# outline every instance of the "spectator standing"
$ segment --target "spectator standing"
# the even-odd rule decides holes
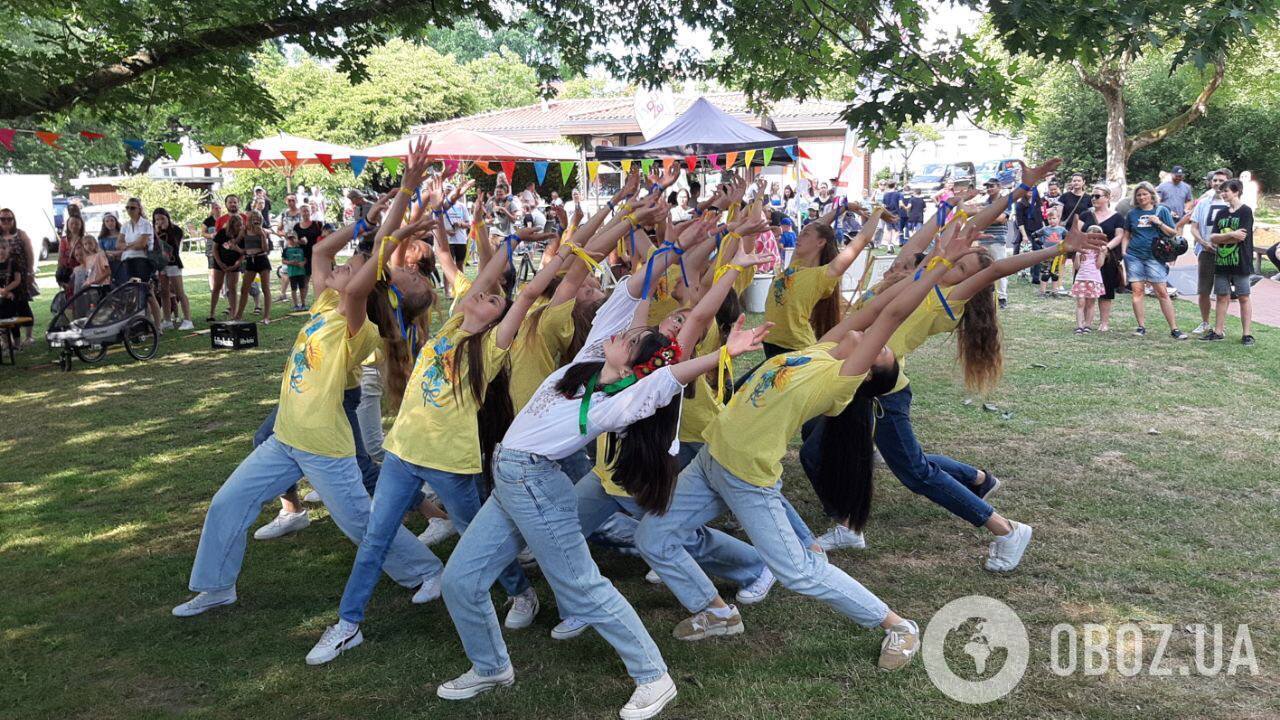
[[[287,245],[287,238],[292,235],[294,229],[301,220],[301,209],[297,196],[294,194],[290,194],[285,197],[286,207],[280,214],[276,228],[276,233],[280,240],[282,248]],[[286,300],[290,289],[290,282],[286,267],[282,264],[278,273],[279,293],[276,299],[282,302]]]
[[[1083,176],[1077,173],[1072,175],[1069,182],[1067,191],[1062,193],[1056,199],[1062,206],[1061,225],[1070,228],[1077,216],[1089,210],[1091,206],[1090,200],[1084,191],[1085,184]]]
[[[227,194],[224,199],[225,213],[217,218],[215,222],[215,230],[221,230],[226,224],[231,216],[238,216],[241,220],[245,219],[240,207],[240,202],[238,196],[233,194]]]
[[[1012,238],[1013,246],[1013,254],[1020,254],[1022,243],[1026,242],[1032,252],[1042,249],[1038,232],[1044,227],[1045,215],[1040,203],[1034,203],[1029,195],[1024,195],[1015,203],[1016,223],[1016,236]],[[1037,263],[1029,269],[1030,283],[1038,289],[1041,283],[1042,263]]]
[[[290,234],[285,239],[286,246],[282,253],[282,264],[284,265],[289,283],[293,310],[300,311],[305,309],[305,288],[307,282],[305,252],[299,244],[298,235]]]
[[[983,232],[979,237],[978,244],[985,248],[993,260],[1001,260],[1009,255],[1008,230],[1008,212],[1001,212]],[[987,196],[984,204],[989,205],[1008,202],[1001,196],[1001,184],[994,178],[988,178],[983,185]],[[998,305],[1000,309],[1004,309],[1008,306],[1007,283],[1007,277],[1002,277],[996,282],[997,288]]]
[[[260,211],[262,218],[262,226],[267,228],[271,227],[271,215],[272,203],[265,190],[262,186],[256,186],[254,190],[254,201],[255,207],[251,208]],[[256,207],[256,203],[261,203],[261,207]]]
[[[1216,301],[1214,329],[1203,336],[1202,340],[1224,340],[1226,315],[1232,296],[1236,297],[1239,305],[1242,327],[1242,345],[1253,346],[1255,341],[1251,333],[1251,290],[1250,277],[1253,271],[1254,241],[1254,218],[1252,209],[1243,202],[1244,185],[1239,179],[1231,179],[1222,183],[1220,193],[1228,207],[1219,210],[1213,221],[1214,232],[1209,238],[1216,248],[1215,267],[1215,289]]]
[[[1124,281],[1123,268],[1120,257],[1125,235],[1124,224],[1124,216],[1111,208],[1111,189],[1104,184],[1094,185],[1091,195],[1092,209],[1081,216],[1082,227],[1098,226],[1108,239],[1104,261],[1100,268],[1104,292],[1098,297],[1099,311],[1099,332],[1108,332],[1113,303],[1117,289],[1121,287]]]
[[[573,217],[580,208],[584,216],[590,216],[587,210],[582,204],[581,192],[575,188],[571,194],[571,200],[565,204],[565,211],[569,217]]]
[[[911,191],[911,195],[904,200],[906,223],[902,240],[903,245],[923,226],[926,206],[926,202],[920,189],[917,188]]]
[[[1176,232],[1172,215],[1166,207],[1157,205],[1155,189],[1148,182],[1142,182],[1135,188],[1132,198],[1132,207],[1126,215],[1125,228],[1127,233],[1123,249],[1126,274],[1131,287],[1133,311],[1138,324],[1134,334],[1145,338],[1145,286],[1151,286],[1170,329],[1170,335],[1176,340],[1186,340],[1189,336],[1178,329],[1175,311],[1167,290],[1168,265],[1154,258],[1152,250],[1153,242],[1161,236],[1173,236]]]
[[[29,238],[26,233],[18,228],[15,214],[10,208],[0,208],[0,317],[33,317],[30,305],[29,285],[34,273],[34,261]],[[31,335],[34,320],[24,322],[21,326],[23,334],[22,347],[31,346],[34,342]],[[16,332],[6,341],[17,342]]]
[[[467,252],[468,236],[472,220],[470,211],[466,205],[465,198],[460,198],[445,210],[442,218],[450,252],[456,266],[460,268],[464,267]],[[456,188],[451,184],[445,184],[444,189],[445,197],[450,197]],[[447,291],[451,296],[455,288],[449,287]]]
[[[181,246],[184,235],[181,227],[173,223],[169,213],[163,208],[155,208],[152,214],[152,223],[156,236],[156,240],[164,251],[167,261],[160,282],[163,317],[161,329],[193,330],[194,326],[191,320],[189,300],[185,292],[183,277],[183,264],[181,258]],[[180,307],[184,319],[179,324],[175,322]]]
[[[1228,204],[1222,198],[1220,193],[1222,185],[1231,178],[1231,172],[1226,169],[1218,169],[1209,178],[1210,189],[1199,198],[1191,214],[1185,217],[1190,227],[1193,240],[1193,251],[1197,256],[1197,289],[1201,323],[1193,330],[1193,334],[1201,335],[1212,328],[1209,318],[1215,281],[1217,249],[1209,239],[1214,232],[1213,221],[1220,210],[1228,208]]]
[[[72,280],[73,270],[79,266],[79,261],[74,254],[76,249],[84,240],[84,224],[80,214],[79,205],[69,204],[67,208],[67,215],[63,228],[63,234],[58,247],[58,262],[55,274],[55,280],[68,297],[74,293],[74,284]]]
[[[514,232],[514,228],[520,221],[520,210],[505,184],[497,184],[495,188],[494,196],[486,210],[498,234],[498,239],[502,239]]]
[[[1032,248],[1039,249],[1053,247],[1062,242],[1068,230],[1061,223],[1062,205],[1054,203],[1049,206],[1048,215],[1045,221],[1045,225],[1039,229],[1033,237]],[[1067,295],[1062,285],[1062,276],[1064,272],[1061,265],[1066,259],[1062,255],[1050,261],[1047,268],[1042,268],[1039,280],[1043,283],[1041,297],[1048,298]]]
[[[1184,170],[1182,166],[1176,165],[1171,168],[1172,180],[1163,182],[1156,188],[1160,205],[1168,209],[1175,221],[1179,221],[1189,210],[1193,196],[1193,190],[1190,184],[1184,181]]]
[[[122,251],[120,236],[120,224],[118,218],[112,213],[106,213],[103,217],[98,239],[99,246],[108,259],[111,277],[111,285],[117,286],[128,280],[127,274],[121,257]]]
[[[241,320],[251,292],[251,287],[255,278],[260,281],[264,297],[265,309],[255,307],[254,314],[263,313],[263,325],[270,324],[272,299],[269,281],[270,277],[269,242],[262,218],[255,209],[249,213],[240,245],[243,252],[243,271],[241,293],[237,308],[238,312],[232,314],[235,320]]]
[[[670,218],[673,223],[679,223],[687,221],[693,217],[693,208],[691,205],[689,191],[682,190],[677,193],[677,201],[670,213]]]
[[[352,189],[348,191],[347,197],[351,204],[352,220],[353,223],[366,219],[371,206],[367,201],[363,193],[356,189]]]
[[[312,272],[312,250],[319,241],[323,233],[323,224],[313,216],[311,208],[303,205],[300,209],[301,219],[295,227],[293,232],[304,255],[304,280],[301,290],[301,310],[306,310],[309,283]]]
[[[245,229],[245,218],[239,213],[228,213],[225,220],[214,236],[214,285],[212,289],[208,322],[214,322],[216,318],[216,306],[223,293],[224,285],[227,290],[228,313],[235,315],[237,308],[237,286],[243,261],[243,253],[240,247],[240,241]]]
[[[889,179],[885,184],[885,190],[882,203],[887,211],[894,214],[897,219],[885,224],[884,243],[887,248],[894,249],[897,245],[897,239],[905,222],[905,218],[902,211],[903,194],[897,189],[897,182]]]
[[[148,306],[158,334],[164,334],[159,300],[151,290],[151,282],[156,269],[148,255],[149,251],[156,249],[154,243],[158,243],[152,223],[143,216],[143,209],[140,199],[133,197],[126,200],[126,211],[129,217],[121,226],[122,257],[128,279],[147,285]]]

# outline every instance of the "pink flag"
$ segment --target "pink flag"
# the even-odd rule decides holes
[[[0,145],[2,145],[11,152],[14,150],[13,140],[15,134],[15,130],[8,128],[0,128]]]
[[[259,160],[261,154],[260,150],[248,147],[243,147],[242,152],[248,157],[255,167],[260,167]]]

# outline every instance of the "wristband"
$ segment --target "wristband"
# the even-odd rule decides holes
[[[398,192],[407,196],[413,194],[413,191],[406,187],[401,187]]]
[[[954,264],[946,258],[941,256],[936,256],[930,260],[926,267],[926,271],[932,271],[937,265],[942,264],[948,269],[954,269]]]
[[[616,211],[616,206],[612,199],[606,200],[606,205],[611,212]]]
[[[1020,182],[1017,189],[1022,190],[1026,192],[1030,192],[1033,188],[1024,182]]]
[[[735,270],[741,273],[745,272],[745,268],[740,265],[730,263],[721,266],[717,269],[713,277],[713,285],[720,280],[724,274],[731,270]]]
[[[623,216],[627,221],[633,229],[639,227],[639,223],[633,211]]]

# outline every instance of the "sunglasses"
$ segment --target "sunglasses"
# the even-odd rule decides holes
[[[128,206],[126,206],[126,210],[141,210],[140,206],[132,205]]]
[[[1105,197],[1105,195],[1100,193],[1096,193],[1091,196],[1094,199],[1099,199]]]
[[[3,216],[5,217],[0,217],[0,222],[11,222],[15,220],[15,218],[11,216]]]

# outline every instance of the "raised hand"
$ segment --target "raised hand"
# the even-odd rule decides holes
[[[678,180],[680,175],[680,169],[677,163],[671,163],[669,167],[662,171],[661,175],[657,175],[656,180],[664,189],[668,188]]]
[[[576,203],[574,213],[570,222],[571,226],[575,227],[579,227],[584,217],[584,213],[582,203]]]
[[[401,187],[411,189],[417,188],[421,184],[428,165],[428,157],[432,141],[428,138],[423,136],[412,143],[406,160],[402,177]]]
[[[761,350],[763,341],[774,324],[771,322],[767,322],[757,327],[749,329],[744,329],[745,315],[740,315],[736,321],[725,343],[725,347],[731,357],[737,357],[748,352]]]
[[[1062,158],[1054,157],[1039,166],[1029,168],[1023,161],[1019,160],[1018,162],[1021,169],[1021,182],[1029,186],[1034,187],[1055,171],[1062,164]]]
[[[744,244],[740,243],[734,256],[730,264],[744,268],[752,266],[756,266],[774,261],[775,259],[771,254],[765,253],[758,253],[748,252]]]
[[[1099,233],[1087,233],[1083,231],[1079,216],[1075,215],[1073,219],[1072,226],[1063,240],[1062,245],[1066,252],[1073,253],[1085,250],[1098,250],[1106,246],[1108,240],[1105,234]]]
[[[627,176],[619,192],[617,197],[624,198],[633,196],[639,188],[640,178],[639,170],[632,170]]]
[[[744,215],[744,218],[730,226],[729,230],[745,237],[757,235],[763,232],[769,227],[768,221],[756,214]]]
[[[398,228],[393,234],[398,240],[406,238],[414,238],[420,235],[436,228],[440,223],[428,215],[426,215],[411,223]]]

